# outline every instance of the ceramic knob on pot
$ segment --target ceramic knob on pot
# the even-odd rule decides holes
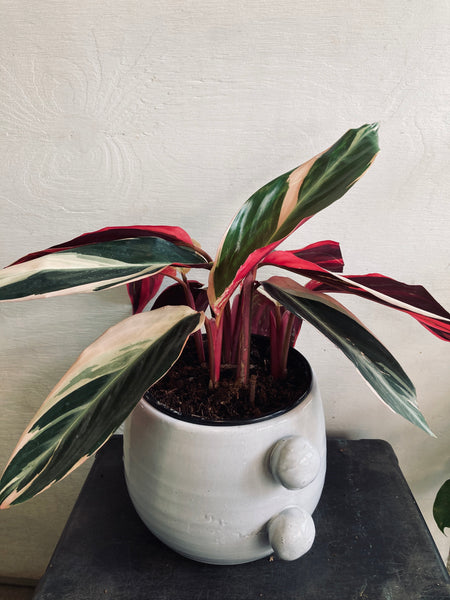
[[[289,561],[299,558],[307,552],[311,547],[314,541],[315,535],[315,527],[312,517],[303,509],[299,507],[289,507],[276,516],[272,518],[268,524],[268,534],[270,544],[279,558]]]
[[[298,436],[291,436],[282,439],[277,442],[273,448],[270,455],[270,469],[276,481],[289,490],[293,490],[302,489],[308,486],[316,477],[320,470],[321,459],[319,453],[309,441],[302,437]]]

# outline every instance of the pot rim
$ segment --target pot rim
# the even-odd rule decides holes
[[[313,386],[313,373],[310,365],[307,359],[297,349],[290,349],[295,351],[295,359],[302,363],[302,366],[308,379],[308,383],[304,392],[293,402],[284,408],[260,417],[249,419],[209,420],[211,419],[195,416],[183,415],[154,402],[149,398],[143,397],[141,401],[146,407],[150,407],[156,410],[157,412],[181,422],[196,425],[208,426],[218,428],[227,428],[235,426],[245,426],[262,423],[284,415],[297,407],[304,402],[307,397],[309,396]],[[151,392],[151,388],[147,391]]]

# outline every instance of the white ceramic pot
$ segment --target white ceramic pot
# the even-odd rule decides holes
[[[142,400],[127,421],[124,432],[124,462],[127,485],[133,503],[142,520],[159,539],[181,554],[198,561],[217,564],[234,564],[252,561],[276,552],[281,558],[292,561],[308,551],[314,541],[315,529],[311,516],[319,500],[323,486],[326,466],[326,442],[322,403],[315,379],[313,376],[311,388],[298,404],[286,412],[256,421],[235,425],[216,425],[187,422],[164,413]]]

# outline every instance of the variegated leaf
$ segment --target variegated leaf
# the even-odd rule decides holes
[[[391,409],[428,433],[432,433],[417,406],[415,390],[413,384],[397,361],[385,347],[341,304],[324,294],[311,291],[288,278],[274,277],[262,284],[266,293],[297,316],[306,320],[319,330],[339,348],[353,363],[371,388]]]
[[[45,255],[50,254],[64,250],[78,248],[90,244],[94,244],[139,237],[158,237],[178,245],[192,247],[197,245],[192,239],[186,231],[179,227],[169,226],[126,226],[124,227],[107,227],[91,232],[83,234],[66,242],[61,243],[44,250],[31,253],[19,259],[12,264],[16,264],[28,261]]]
[[[220,312],[242,279],[270,252],[284,239],[306,220],[339,199],[362,175],[370,165],[378,151],[377,125],[364,125],[358,129],[350,130],[330,148],[297,168],[268,183],[247,200],[232,222],[219,248],[214,267],[210,275],[209,290],[209,299],[216,312]]]
[[[26,501],[65,476],[95,452],[114,432],[136,405],[146,390],[164,375],[178,358],[189,335],[200,328],[205,316],[184,306],[162,308],[156,311],[142,313],[128,318],[111,328],[86,349],[49,395],[22,436],[0,481],[0,508]]]
[[[380,274],[372,274],[356,276],[346,276],[326,270],[319,265],[303,259],[300,255],[289,251],[275,251],[265,258],[261,264],[281,267],[314,280],[307,284],[307,288],[314,291],[329,292],[338,292],[354,294],[408,314],[439,338],[446,341],[450,341],[450,315],[431,295],[424,287],[417,285],[409,285]]]
[[[196,248],[177,244],[160,237],[147,236],[98,242],[37,256],[28,260],[19,261],[0,271],[0,301],[44,297],[74,293],[96,291],[129,283],[159,272],[170,265],[185,266],[205,266],[207,262],[203,255],[198,252]]]

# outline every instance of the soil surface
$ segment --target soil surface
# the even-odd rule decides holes
[[[239,388],[235,382],[235,366],[222,367],[220,384],[217,389],[208,390],[209,376],[207,365],[199,363],[195,350],[192,346],[187,346],[179,360],[166,375],[145,394],[145,399],[161,410],[178,416],[216,422],[245,421],[266,416],[290,408],[309,390],[311,379],[309,366],[299,354],[292,352],[289,358],[287,376],[281,380],[274,380],[270,373],[270,359],[266,340],[260,339],[252,343],[249,386]]]

